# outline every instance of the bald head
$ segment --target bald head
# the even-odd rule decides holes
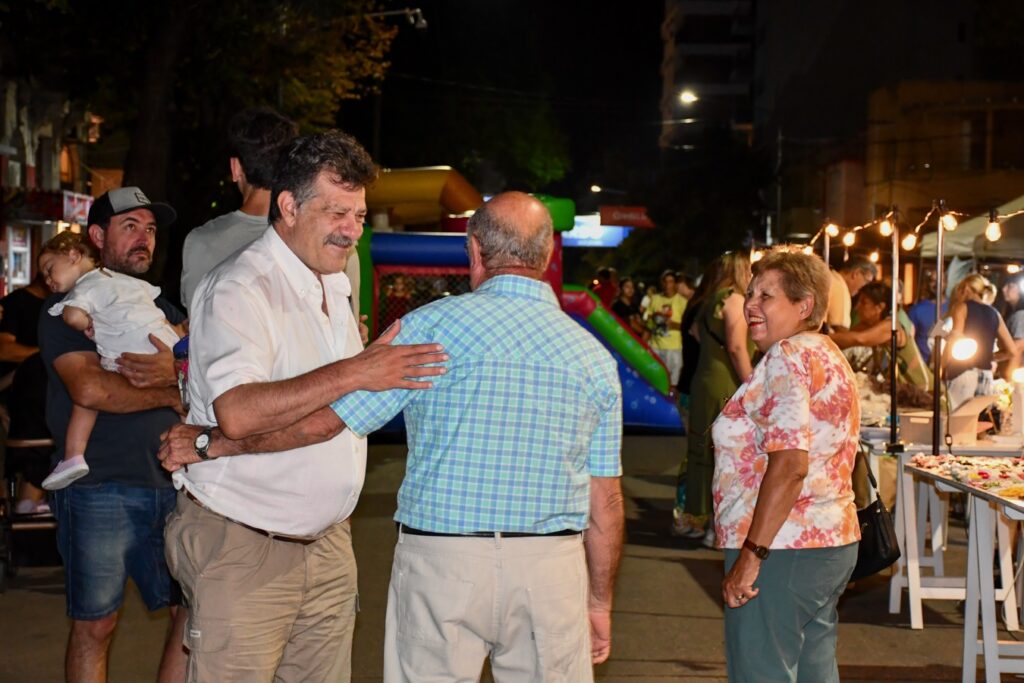
[[[545,270],[553,248],[553,229],[551,217],[547,209],[541,202],[527,194],[519,192],[508,192],[497,195],[475,212],[467,224],[467,239],[475,240],[478,246],[482,267],[489,272],[512,269],[523,269],[537,272],[538,276]]]

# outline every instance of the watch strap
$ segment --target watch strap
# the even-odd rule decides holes
[[[196,437],[196,441],[194,443],[194,451],[201,460],[209,460],[208,450],[212,442],[212,428],[206,428]],[[196,443],[203,434],[207,437],[206,445],[204,447],[200,448]]]
[[[762,560],[766,560],[770,553],[770,549],[768,547],[755,544],[749,538],[745,538],[743,542],[743,548],[749,550],[757,557]]]

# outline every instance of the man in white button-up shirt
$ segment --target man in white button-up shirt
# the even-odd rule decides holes
[[[376,167],[356,140],[336,131],[295,139],[275,167],[269,220],[274,228],[214,269],[200,284],[194,297],[190,331],[189,424],[218,427],[214,447],[207,428],[194,439],[194,463],[173,473],[180,499],[167,524],[168,561],[191,607],[184,641],[190,652],[189,680],[349,680],[351,643],[356,607],[356,575],[348,519],[358,499],[365,472],[365,441],[342,429],[328,405],[336,398],[357,389],[424,388],[430,384],[409,379],[439,374],[443,369],[421,365],[445,359],[436,344],[402,347],[375,344],[364,351],[349,303],[350,285],[343,268],[361,233],[366,210],[365,186],[376,178]],[[196,434],[185,426],[171,434]]]

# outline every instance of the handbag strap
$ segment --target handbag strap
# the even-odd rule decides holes
[[[880,494],[877,482],[871,470],[870,463],[868,459],[868,450],[869,446],[865,441],[860,441],[857,457],[859,458],[863,458],[866,465],[865,470],[870,484],[875,493],[876,497],[880,499]]]

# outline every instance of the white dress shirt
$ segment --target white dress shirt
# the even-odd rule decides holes
[[[187,423],[198,425],[217,425],[213,401],[236,386],[289,379],[331,362],[358,354],[362,349],[358,328],[349,305],[350,283],[344,272],[318,278],[287,246],[272,228],[248,247],[224,261],[200,282],[193,301],[190,334],[188,394],[191,402]],[[271,532],[296,536],[315,536],[352,514],[364,481],[366,457],[366,441],[347,430],[327,442],[283,452],[229,456],[189,465],[188,471],[180,470],[173,477],[176,487],[184,487],[206,507],[230,519]],[[329,316],[321,310],[325,292]]]

